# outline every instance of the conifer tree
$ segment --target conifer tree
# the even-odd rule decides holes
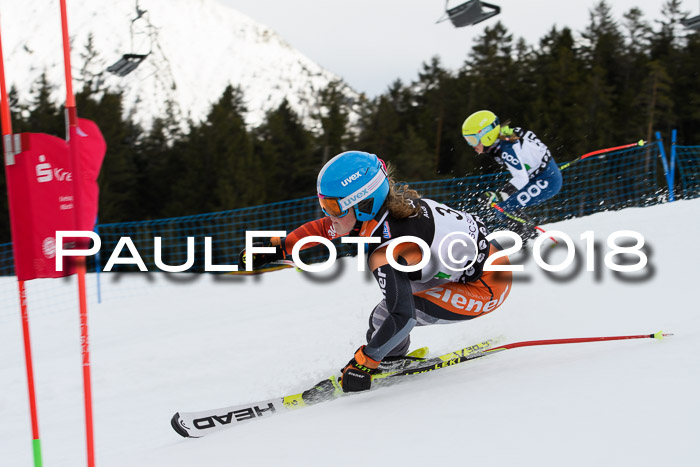
[[[28,106],[20,103],[18,88],[13,84],[8,93],[8,100],[11,116],[12,128],[14,133],[20,133],[28,130],[26,120],[26,116],[29,112]]]
[[[399,152],[391,155],[390,161],[394,164],[397,169],[396,173],[399,179],[409,181],[417,181],[430,179],[434,178],[435,167],[433,157],[434,156],[423,138],[418,135],[412,126],[409,126],[403,133],[403,141]]]
[[[644,92],[640,101],[645,107],[645,114],[647,126],[645,140],[652,141],[654,131],[658,131],[662,122],[666,124],[664,130],[668,129],[673,123],[675,119],[673,109],[673,101],[671,97],[672,80],[665,68],[659,61],[650,61],[647,66],[648,72],[643,84],[643,90]]]
[[[30,108],[26,122],[27,129],[21,131],[41,132],[65,138],[65,122],[62,108],[52,100],[51,96],[56,86],[48,82],[46,72],[43,72],[32,86],[31,95]]]
[[[101,223],[118,222],[139,219],[141,200],[137,198],[135,191],[138,175],[134,161],[142,131],[140,127],[131,120],[123,118],[123,95],[106,91],[98,98],[88,87],[76,95],[76,104],[78,108],[79,116],[92,120],[99,126],[107,144],[107,149],[98,180],[100,188],[99,209],[99,219]]]
[[[513,54],[514,50],[513,37],[499,20],[494,26],[485,28],[483,35],[475,40],[465,64],[470,96],[468,107],[471,112],[483,109],[489,109],[506,118],[517,114],[522,105],[522,91],[519,86],[521,79],[520,74],[522,70]]]
[[[310,195],[314,193],[316,176],[321,165],[321,160],[314,155],[311,133],[305,129],[296,113],[292,109],[285,98],[277,109],[268,113],[265,122],[257,132],[257,137],[259,141],[259,155],[265,169],[267,193],[268,197],[267,201],[281,201]]]
[[[386,161],[391,161],[394,156],[401,152],[403,135],[402,118],[410,104],[410,94],[404,87],[400,80],[395,80],[389,88],[386,94],[382,95],[367,104],[360,123],[362,131],[357,143],[358,149],[374,153]]]
[[[532,89],[531,107],[522,120],[513,122],[514,125],[522,126],[532,130],[547,144],[556,160],[561,161],[572,160],[585,151],[589,130],[584,124],[584,106],[587,99],[587,93],[583,87],[584,73],[584,66],[575,49],[572,32],[566,27],[560,31],[553,27],[540,41],[540,45],[533,59],[535,74],[535,85]]]
[[[184,215],[225,210],[260,204],[261,197],[260,182],[260,164],[253,156],[251,139],[246,128],[243,115],[246,111],[243,101],[243,93],[239,88],[228,85],[218,102],[213,105],[206,120],[199,125],[192,126],[182,145],[176,145],[177,159],[172,163],[173,188],[165,210],[170,215]]]
[[[692,115],[697,115],[698,101],[689,96],[697,96],[700,91],[698,76],[699,71],[697,56],[689,52],[694,49],[697,53],[698,32],[689,33],[682,25],[681,21],[688,16],[688,12],[682,10],[680,0],[668,0],[661,6],[661,19],[654,22],[659,26],[657,30],[653,31],[651,38],[651,67],[658,67],[656,75],[664,81],[670,81],[669,88],[660,90],[668,95],[673,102],[673,110],[659,120],[655,129],[667,134],[673,128],[680,127],[680,136],[684,137],[689,133],[694,133],[696,129],[695,125],[684,124],[682,120],[695,120]]]
[[[586,66],[586,72],[584,83],[587,95],[584,106],[584,117],[583,126],[591,130],[587,139],[591,146],[591,150],[606,147],[609,143],[618,139],[621,126],[614,123],[621,121],[617,112],[621,79],[621,73],[618,65],[621,51],[623,47],[622,36],[611,14],[611,7],[603,0],[594,5],[590,13],[590,21],[583,35],[587,43],[582,49],[583,58]]]
[[[172,169],[176,163],[179,142],[182,137],[180,128],[175,117],[173,106],[168,102],[166,116],[154,119],[151,129],[142,139],[135,154],[135,162],[137,173],[136,197],[141,200],[138,207],[140,213],[138,219],[151,219],[161,217],[164,209],[171,197],[172,180],[177,178],[177,173]],[[152,195],[157,192],[159,196]]]
[[[416,116],[410,119],[411,126],[406,131],[412,133],[407,138],[401,153],[419,153],[419,147],[407,147],[407,142],[410,138],[413,144],[432,149],[425,155],[426,161],[416,160],[414,166],[406,169],[415,174],[416,179],[426,179],[433,178],[445,167],[442,163],[444,157],[452,152],[446,149],[451,146],[449,142],[455,140],[449,137],[456,133],[457,122],[449,118],[455,112],[449,108],[454,107],[454,101],[450,98],[453,88],[448,84],[452,80],[449,72],[441,65],[439,57],[433,56],[429,63],[423,63],[418,79],[412,87],[415,91],[415,99],[416,105],[411,107]],[[418,135],[414,132],[413,124],[419,129],[422,141],[417,141]]]
[[[82,92],[86,95],[89,93],[96,93],[104,90],[104,85],[105,61],[101,57],[95,47],[93,35],[91,31],[88,35],[83,51],[80,54],[82,61],[82,66],[80,71],[75,77],[76,82],[82,83]]]
[[[680,144],[700,144],[700,78],[700,33],[696,32],[687,36],[687,41],[681,52],[678,74],[675,78],[674,103],[677,118],[676,125],[679,131],[678,136]]]
[[[646,125],[647,121],[645,109],[645,102],[646,96],[644,84],[647,76],[649,58],[648,54],[651,35],[651,29],[648,23],[644,18],[641,9],[633,8],[623,15],[624,20],[622,24],[625,31],[625,48],[627,53],[623,55],[621,62],[624,75],[624,87],[619,100],[620,114],[626,115],[625,126],[628,132],[622,138],[633,141],[636,139],[647,138]]]
[[[349,104],[343,93],[344,83],[338,79],[330,82],[328,86],[321,91],[319,108],[315,116],[320,123],[321,131],[317,141],[321,154],[320,164],[323,164],[333,156],[346,150],[348,142],[348,126],[349,122],[348,111]]]

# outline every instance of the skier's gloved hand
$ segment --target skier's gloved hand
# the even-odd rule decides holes
[[[506,193],[501,191],[485,191],[481,196],[485,203],[489,206],[495,203],[499,203],[506,200],[510,196]]]
[[[519,191],[517,187],[510,182],[508,182],[501,188],[500,193],[502,197],[503,200],[505,200],[512,196]]]
[[[376,372],[380,362],[373,360],[364,353],[364,344],[356,351],[354,356],[346,366],[342,370],[342,374],[340,382],[344,392],[357,392],[371,389],[372,377]]]
[[[245,248],[240,252],[238,260],[239,270],[243,270],[246,269],[247,261],[252,260],[253,270],[256,270],[264,267],[270,263],[283,259],[285,257],[284,253],[279,245],[273,245],[269,242],[254,242],[251,246],[258,247],[275,247],[275,253],[254,253],[251,255],[247,255]]]

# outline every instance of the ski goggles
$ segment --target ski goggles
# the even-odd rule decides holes
[[[348,214],[349,209],[343,210],[340,206],[340,199],[336,197],[325,197],[319,193],[319,201],[322,210],[326,216],[331,216],[337,218],[341,218]]]
[[[323,211],[327,216],[331,216],[337,218],[341,218],[348,214],[349,208],[370,197],[382,184],[387,177],[384,163],[380,158],[381,164],[381,168],[373,178],[365,185],[350,195],[343,198],[326,196],[320,193],[318,194],[319,202]]]
[[[487,126],[475,134],[463,134],[463,136],[467,142],[470,146],[474,147],[478,146],[481,141],[481,138],[501,124],[497,117],[496,120],[491,124]]]

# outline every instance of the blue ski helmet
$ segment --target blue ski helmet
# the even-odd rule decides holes
[[[354,207],[356,218],[360,221],[368,221],[374,218],[383,204],[389,192],[389,183],[384,162],[375,155],[359,151],[348,151],[337,155],[325,164],[318,175],[317,190],[321,207],[326,215],[337,217],[342,217],[346,215],[350,207]]]

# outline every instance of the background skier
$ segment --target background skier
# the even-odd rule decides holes
[[[498,117],[492,111],[483,110],[472,113],[463,123],[462,133],[466,141],[479,154],[488,154],[499,164],[505,166],[513,178],[498,190],[485,192],[485,200],[498,217],[507,220],[508,228],[526,239],[534,235],[534,230],[524,223],[511,218],[516,217],[531,223],[529,216],[524,212],[525,208],[542,202],[556,195],[562,187],[562,176],[548,148],[533,132],[519,127],[511,128],[506,125],[502,126]],[[506,213],[491,207],[494,203]]]

